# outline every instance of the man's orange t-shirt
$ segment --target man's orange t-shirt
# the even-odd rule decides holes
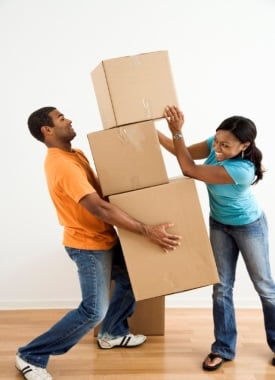
[[[79,202],[83,197],[96,191],[100,193],[98,181],[87,159],[82,151],[76,149],[71,152],[67,152],[57,148],[49,148],[45,160],[45,169],[47,182],[51,198],[55,206],[60,224],[64,227],[63,245],[68,247],[81,249],[94,250],[107,250],[113,247],[117,241],[117,236],[114,228],[110,225],[104,222],[86,210]]]

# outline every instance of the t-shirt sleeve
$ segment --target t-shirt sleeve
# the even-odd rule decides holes
[[[245,185],[250,184],[252,183],[255,175],[254,172],[254,168],[253,164],[248,161],[246,162],[247,161],[240,162],[240,159],[236,162],[232,162],[232,159],[230,163],[230,164],[225,163],[223,166],[232,179],[234,180],[235,184]]]
[[[207,144],[209,149],[210,149],[210,152],[213,147],[214,136],[210,136],[212,137],[209,137],[206,141]]]
[[[62,189],[66,192],[67,196],[70,196],[74,201],[78,203],[83,197],[89,194],[96,192],[95,188],[91,184],[88,180],[87,175],[83,169],[75,163],[75,164],[63,168],[62,176],[59,181]]]

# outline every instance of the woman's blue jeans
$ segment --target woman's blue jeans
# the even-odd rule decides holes
[[[24,347],[19,348],[18,353],[22,359],[36,366],[45,368],[51,355],[58,355],[63,354],[76,344],[86,333],[96,326],[103,320],[100,335],[107,334],[112,337],[122,336],[129,333],[129,328],[127,318],[131,316],[134,312],[135,302],[120,244],[117,244],[113,249],[106,251],[94,251],[70,248],[66,246],[66,251],[77,266],[81,289],[82,297],[82,301],[77,309],[69,311],[66,315],[46,332],[36,338]],[[110,284],[112,278],[115,284],[111,300],[109,303],[110,293]]]
[[[236,226],[232,226],[221,224],[210,218],[210,239],[215,258],[220,279],[220,283],[214,285],[213,290],[213,307],[214,329],[215,340],[211,347],[211,351],[218,354],[227,359],[232,360],[235,356],[237,332],[234,307],[233,302],[233,289],[235,280],[236,268],[239,253],[241,253],[250,277],[255,288],[260,298],[263,310],[264,320],[267,342],[272,351],[275,352],[275,284],[272,278],[269,259],[268,230],[266,219],[264,213],[260,218],[254,222],[246,225]]]

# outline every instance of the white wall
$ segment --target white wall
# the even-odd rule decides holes
[[[45,147],[30,136],[26,124],[27,117],[36,108],[47,105],[54,105],[71,118],[78,135],[74,142],[91,159],[86,133],[101,129],[101,123],[89,73],[102,59],[111,58],[159,50],[169,51],[178,96],[186,117],[185,131],[187,142],[191,143],[208,137],[223,119],[233,114],[240,114],[254,119],[258,128],[258,145],[264,153],[264,162],[267,169],[265,180],[254,189],[268,217],[270,228],[271,264],[274,272],[275,264],[275,216],[273,207],[274,159],[273,128],[274,124],[275,2],[271,0],[143,0],[137,1],[123,0],[0,0],[0,24],[1,68],[0,72],[1,116],[1,205],[0,308],[64,307],[74,305],[79,301],[78,282],[74,266],[67,257],[61,244],[62,232],[47,192],[43,169]],[[235,292],[236,306],[259,307],[259,302],[240,259]],[[167,297],[167,306],[198,307],[211,305],[211,287]],[[180,174],[175,158],[165,155],[169,176]],[[207,221],[208,205],[204,184],[197,183],[204,213]]]

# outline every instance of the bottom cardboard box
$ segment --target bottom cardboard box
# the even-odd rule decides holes
[[[133,217],[147,224],[155,224],[167,222],[173,222],[174,226],[168,230],[182,236],[181,245],[174,250],[165,253],[157,246],[144,237],[118,227],[118,232],[136,301],[180,292],[210,285],[219,282],[219,278],[202,211],[194,179],[184,177],[180,177],[165,184],[134,191],[109,196],[109,201],[119,207]]]
[[[155,297],[157,298],[147,299],[142,301],[138,301],[136,305],[136,309],[134,313],[128,320],[131,333],[136,334],[143,334],[149,336],[163,336],[165,333],[165,296]],[[94,330],[94,336],[97,336],[100,326],[99,324]]]

